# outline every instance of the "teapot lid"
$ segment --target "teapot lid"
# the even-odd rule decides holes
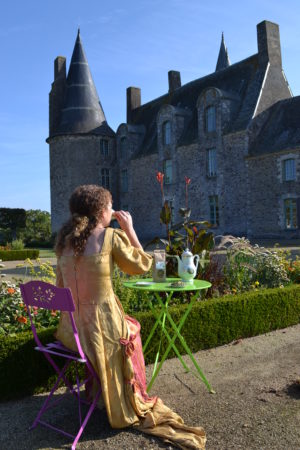
[[[189,249],[187,248],[182,254],[182,256],[183,258],[192,257],[193,255]]]

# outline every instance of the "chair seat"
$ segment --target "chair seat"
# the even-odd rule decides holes
[[[78,352],[75,352],[67,348],[62,344],[58,341],[55,342],[51,343],[49,343],[45,346],[37,346],[36,345],[35,350],[40,352],[47,353],[63,357],[67,359],[69,359],[82,363],[86,363],[88,359],[82,358],[81,358]]]

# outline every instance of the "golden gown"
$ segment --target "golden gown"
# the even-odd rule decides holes
[[[76,308],[74,315],[82,348],[98,374],[101,383],[103,400],[111,427],[122,428],[132,425],[144,432],[158,436],[182,449],[204,449],[206,440],[205,433],[202,427],[189,427],[184,424],[182,418],[170,409],[157,397],[149,397],[146,391],[145,376],[145,368],[139,333],[140,325],[136,320],[126,315],[119,300],[114,294],[112,280],[114,263],[124,272],[131,275],[144,273],[150,269],[153,258],[142,250],[132,246],[125,232],[107,227],[101,252],[96,254],[78,256],[59,256],[57,263],[57,287],[70,287]],[[67,347],[76,350],[75,343],[69,317],[66,313],[62,313],[56,336]]]

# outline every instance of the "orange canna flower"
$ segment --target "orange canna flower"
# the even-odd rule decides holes
[[[15,293],[16,292],[14,288],[8,288],[7,291],[7,293],[11,295]]]
[[[21,316],[17,318],[17,320],[20,324],[21,323],[27,324],[27,318],[23,316]]]
[[[156,174],[156,178],[159,183],[162,183],[164,176],[164,174],[160,172],[157,172]]]

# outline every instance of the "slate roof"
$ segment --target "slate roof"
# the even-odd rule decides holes
[[[157,141],[156,118],[161,106],[169,104],[182,108],[186,108],[192,112],[191,117],[186,121],[184,130],[178,145],[188,145],[197,141],[198,128],[197,121],[197,112],[196,103],[199,96],[206,88],[211,87],[217,88],[223,93],[234,98],[236,102],[235,114],[234,114],[226,132],[228,133],[246,129],[253,115],[262,85],[267,64],[263,67],[258,64],[258,53],[244,60],[202,78],[195,80],[184,85],[172,92],[164,95],[135,109],[132,114],[132,124],[137,125],[141,124],[145,125],[146,129],[144,140],[136,157],[157,152]]]
[[[289,149],[300,148],[300,96],[299,96],[279,101],[265,111],[266,119],[254,141],[250,143],[249,156],[257,156]]]
[[[82,44],[79,29],[73,52],[66,82],[66,88],[63,108],[61,114],[60,125],[57,134],[97,134],[109,136],[115,136],[114,131],[109,127],[94,84],[85,53]]]
[[[225,43],[224,39],[224,35],[222,32],[222,36],[221,43],[219,53],[216,67],[216,71],[218,71],[226,68],[230,66],[230,62],[227,49]]]

